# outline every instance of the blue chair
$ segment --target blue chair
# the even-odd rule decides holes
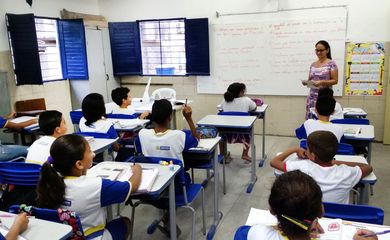
[[[38,182],[40,173],[41,165],[37,164],[20,162],[0,162],[0,184],[9,184],[19,186],[36,186]]]
[[[354,149],[352,145],[345,143],[339,143],[337,151],[337,154],[344,155],[355,155]],[[304,149],[307,149],[307,141],[306,139],[302,139],[300,142],[300,147]]]
[[[79,131],[79,127],[78,126],[80,121],[83,116],[82,111],[80,110],[72,110],[74,111],[70,111],[70,115],[71,121],[74,126],[74,130],[77,131]]]
[[[370,123],[368,119],[362,118],[346,118],[344,119],[337,119],[331,120],[332,123],[343,124],[354,124],[365,125],[369,125]]]
[[[340,218],[344,220],[376,224],[382,225],[384,218],[384,212],[381,208],[365,205],[357,205],[341,204],[335,203],[323,202],[325,212],[324,216],[330,218]]]
[[[203,226],[202,230],[204,235],[206,234],[206,230],[204,202],[204,187],[200,184],[189,183],[186,179],[185,173],[182,161],[177,159],[153,157],[136,156],[131,160],[140,163],[153,163],[157,164],[161,161],[173,161],[173,164],[180,166],[180,169],[175,179],[175,186],[177,192],[178,188],[176,185],[181,185],[182,189],[182,192],[176,193],[175,197],[176,203],[176,207],[181,207],[189,209],[192,213],[192,240],[195,240],[195,209],[190,206],[190,205],[198,195],[201,191],[201,200],[202,210]],[[131,215],[132,228],[134,224],[135,213],[135,209],[139,204],[146,203],[151,204],[159,208],[164,209],[166,208],[158,207],[166,204],[160,204],[161,201],[165,201],[168,199],[157,199],[156,200],[154,196],[153,199],[148,201],[142,200],[134,203],[130,202],[130,204],[132,207],[132,217]],[[159,222],[163,219],[159,219],[154,221],[148,228],[147,233],[152,234],[158,226]]]
[[[62,224],[67,224],[67,222],[63,221],[60,219],[58,210],[53,209],[39,208],[35,207],[31,207],[31,216],[33,216],[39,219],[45,220]],[[17,214],[19,213],[20,207],[19,205],[12,205],[9,210],[10,213]],[[81,232],[78,234],[84,236],[84,234],[80,218],[76,215],[78,230]],[[76,231],[73,229],[73,225],[72,227],[72,231]],[[75,234],[75,232],[72,233]],[[66,239],[71,239],[69,238],[68,238]]]
[[[137,117],[141,114],[136,113],[131,115],[127,114],[116,114],[110,113],[105,115],[107,116],[105,117],[109,118],[124,119],[134,119],[139,118]]]
[[[247,240],[247,236],[249,231],[251,227],[251,226],[244,225],[242,226],[241,226],[237,229],[235,234],[234,236],[234,240]]]
[[[307,134],[303,123],[302,125],[295,130],[296,137],[299,139],[307,139]]]

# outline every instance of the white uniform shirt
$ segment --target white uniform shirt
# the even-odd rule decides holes
[[[147,157],[156,157],[171,158],[178,159],[183,161],[183,157],[182,153],[183,151],[192,147],[196,147],[198,143],[196,139],[191,136],[186,136],[186,133],[180,130],[168,130],[163,133],[156,133],[154,129],[142,129],[139,133],[139,138],[143,155]]]
[[[288,171],[299,170],[313,177],[322,190],[324,202],[331,202],[343,204],[349,204],[349,195],[351,190],[360,180],[362,176],[362,172],[359,166],[351,167],[343,164],[339,165],[335,165],[328,167],[324,167],[309,160],[299,160],[297,161],[289,161],[285,162],[285,170]]]
[[[337,138],[339,142],[343,135],[343,131],[342,127],[335,125],[330,122],[324,122],[320,120],[317,120],[309,119],[304,122],[304,126],[307,136],[308,136],[313,132],[322,130],[323,131],[329,131],[333,133]]]
[[[247,240],[257,240],[261,239],[274,240],[287,240],[287,238],[282,236],[280,232],[275,229],[271,226],[267,226],[262,224],[258,224],[253,226],[248,230]]]
[[[340,104],[341,103],[336,102],[335,109],[334,108],[334,113],[330,116],[330,120],[339,119],[344,119],[344,115],[343,110]]]
[[[115,130],[112,122],[106,119],[102,119],[97,121],[93,123],[89,126],[86,125],[86,120],[83,116],[80,120],[79,124],[79,128],[81,132],[103,133],[110,135],[109,136],[109,138],[117,138],[118,136]]]
[[[110,113],[115,114],[121,114],[132,115],[136,113],[135,108],[131,105],[130,105],[126,108],[122,108],[118,106],[112,108],[112,112]]]
[[[131,186],[130,182],[126,182],[112,181],[90,176],[83,176],[79,177],[65,177],[64,180],[66,186],[65,195],[65,203],[60,207],[76,212],[80,219],[85,235],[89,235],[95,239],[102,239],[106,221],[106,206],[116,203],[121,203],[128,199],[131,192]]]
[[[226,102],[224,99],[221,104],[221,109],[226,112],[247,112],[255,110],[256,108],[257,107],[255,102],[253,101],[248,97],[244,96],[244,97],[235,98],[232,102]]]
[[[55,140],[57,138],[50,136],[42,136],[42,137],[35,141],[34,142],[28,149],[28,153],[26,158],[26,162],[31,163],[33,163],[43,165],[47,160],[50,155],[50,148],[52,144]]]

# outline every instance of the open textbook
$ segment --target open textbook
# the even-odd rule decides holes
[[[90,169],[87,173],[88,176],[92,176],[99,177],[105,179],[121,181],[127,181],[131,178],[132,174],[131,165],[127,164],[118,164],[111,162],[105,162],[97,165]],[[157,168],[142,168],[142,176],[140,185],[137,192],[141,193],[146,192],[150,192],[157,177],[159,172]]]
[[[319,240],[352,240],[354,235],[358,229],[366,229],[370,230],[374,232],[380,232],[385,230],[390,229],[390,226],[386,226],[369,224],[355,222],[345,221],[341,219],[336,219],[322,218],[318,220],[320,224],[324,230],[324,234],[322,234]],[[277,226],[277,220],[275,216],[271,214],[268,210],[264,210],[253,208],[251,208],[249,215],[247,219],[246,225],[252,226],[258,224],[262,224],[270,226]],[[390,235],[378,235],[378,240],[390,240]]]
[[[361,128],[359,127],[355,127],[350,126],[343,128],[343,133],[346,135],[357,136],[360,132],[361,134]]]

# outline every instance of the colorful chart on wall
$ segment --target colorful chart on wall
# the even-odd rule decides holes
[[[384,43],[355,43],[351,42],[347,43],[346,70],[346,77],[345,94],[348,95],[363,96],[372,95],[371,96],[383,94],[384,63],[385,59],[385,54]]]

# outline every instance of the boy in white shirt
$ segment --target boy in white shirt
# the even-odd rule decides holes
[[[344,119],[344,115],[343,110],[340,103],[336,101],[334,111],[330,116],[330,120],[339,119]],[[328,87],[324,88],[320,88],[318,92],[318,97],[325,96],[325,95],[333,97],[334,92],[331,88],[327,88]]]
[[[307,140],[307,151],[298,147],[293,147],[288,149],[271,160],[271,166],[281,171],[286,172],[295,170],[299,170],[313,177],[319,185],[323,193],[323,201],[328,202],[334,202],[344,204],[349,204],[349,192],[360,180],[368,175],[372,172],[373,168],[369,165],[361,163],[339,161],[334,159],[338,146],[338,142],[334,134],[328,131],[317,131],[310,134]],[[284,162],[285,159],[295,153],[301,161],[288,161]]]
[[[319,120],[309,119],[304,122],[301,127],[296,130],[296,132],[303,128],[306,132],[306,136],[310,135],[312,132],[320,130],[329,131],[333,133],[337,138],[339,143],[343,135],[343,131],[342,127],[335,125],[330,122],[330,115],[334,112],[335,106],[335,102],[334,98],[328,95],[324,95],[326,96],[321,96],[317,98],[316,104],[316,108],[315,110]]]
[[[136,114],[136,112],[133,106],[131,106],[132,101],[132,97],[131,97],[129,88],[125,87],[119,87],[113,90],[112,91],[111,96],[113,100],[118,106],[118,108],[113,108],[112,113],[115,114],[124,114],[131,115]],[[148,111],[144,111],[139,117],[140,119],[144,119],[150,114]]]
[[[54,110],[49,110],[51,111],[46,111],[40,114],[39,119],[39,125],[40,129],[45,135],[40,138],[33,143],[28,150],[28,153],[26,158],[26,162],[39,164],[41,165],[46,162],[50,154],[50,148],[55,139],[67,133],[67,127],[64,119],[61,112]]]

